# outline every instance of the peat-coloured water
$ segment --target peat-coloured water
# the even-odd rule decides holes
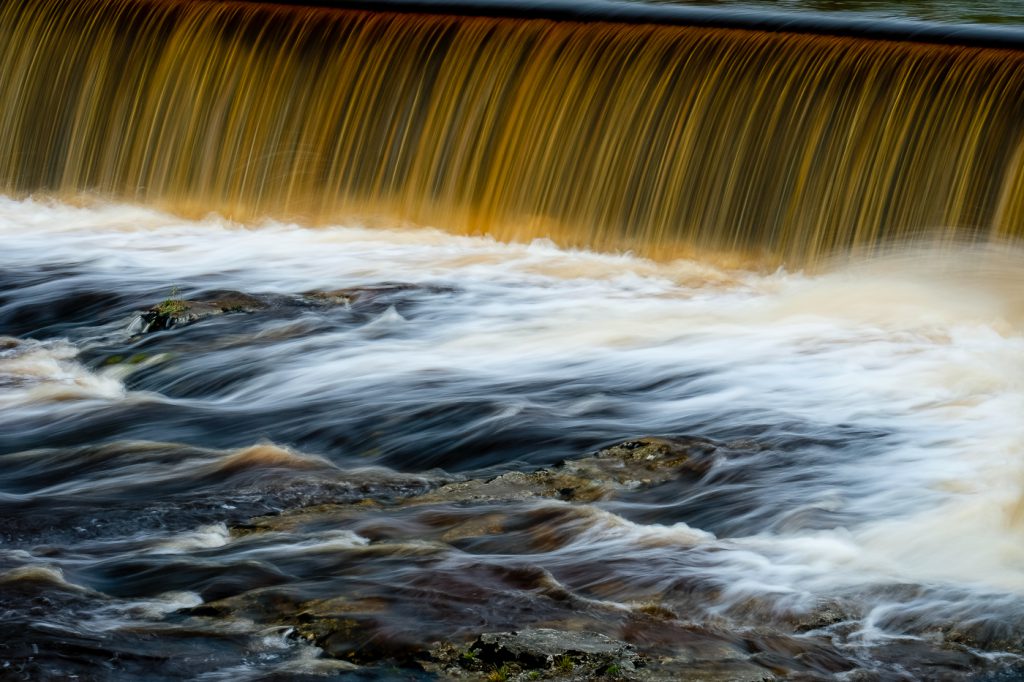
[[[6,105],[0,120],[0,186],[17,195],[44,190],[64,196],[90,192],[199,216],[213,210],[242,220],[267,215],[310,223],[352,220],[383,226],[410,223],[508,239],[552,238],[560,245],[633,250],[661,258],[714,252],[739,253],[771,263],[810,263],[837,250],[929,234],[967,240],[1019,235],[1024,219],[1024,57],[1020,51],[809,35],[669,26],[350,11],[237,2],[106,0],[13,2],[0,9],[0,95]]]
[[[643,23],[344,10],[264,3],[133,0],[0,2],[0,552],[0,680],[564,679],[711,680],[1014,680],[1024,675],[1024,254],[1024,53],[1005,48]],[[502,653],[485,638],[513,630],[560,642],[556,655]]]

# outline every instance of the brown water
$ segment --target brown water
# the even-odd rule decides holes
[[[105,680],[534,679],[470,649],[482,633],[538,627],[601,633],[634,646],[647,667],[617,672],[626,679],[1019,680],[1024,670],[1024,254],[1019,243],[1024,215],[1024,61],[1018,52],[727,30],[333,11],[213,1],[0,2],[0,312],[0,680]],[[147,308],[186,305],[216,313],[187,325],[146,327]],[[647,460],[635,438],[667,436],[688,458]],[[540,679],[583,680],[614,671],[580,666],[540,665]],[[628,462],[589,455],[623,440]],[[445,662],[428,652],[439,640],[459,649]]]
[[[0,96],[7,104],[0,119],[0,185],[17,194],[45,191],[66,197],[88,192],[198,216],[212,210],[243,219],[267,215],[318,223],[357,218],[382,224],[415,223],[507,239],[554,238],[562,245],[631,250],[661,257],[713,250],[790,263],[811,261],[829,253],[932,233],[971,239],[1021,235],[1024,212],[1024,56],[1017,52],[739,31],[337,11],[238,3],[131,0],[7,2],[1,12]]]

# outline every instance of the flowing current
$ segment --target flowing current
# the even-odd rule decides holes
[[[178,0],[8,0],[0,8],[0,189],[17,197],[41,191],[72,198],[86,192],[198,217],[210,211],[247,221],[267,216],[316,223],[416,224],[513,241],[548,238],[559,244],[604,251],[631,251],[659,259],[737,253],[773,264],[813,264],[838,252],[931,235],[952,241],[1024,238],[1024,37],[1017,31],[1015,49],[916,42],[918,29],[906,29],[909,40],[880,40],[793,32],[632,23],[609,21],[557,21],[534,15],[528,2],[517,17],[467,16],[285,5],[279,3]]]
[[[513,244],[422,229],[311,228],[274,222],[248,227],[215,217],[192,221],[129,205],[0,198],[0,577],[0,674],[17,679],[288,679],[345,672],[374,646],[400,647],[536,625],[594,629],[731,679],[843,676],[847,679],[1014,678],[1024,627],[1024,335],[1024,252],[1009,246],[900,250],[832,263],[816,272],[763,273],[693,261],[657,263],[636,257],[559,249],[547,241]],[[717,455],[699,475],[583,500],[531,497],[468,501],[437,493],[449,484],[553,467],[623,440],[651,436],[707,438]],[[228,290],[269,302],[257,310],[219,314],[166,330],[144,330],[139,314],[166,299],[208,300]],[[356,633],[310,644],[294,632],[312,603],[355,625]],[[372,677],[415,677],[407,668],[372,669]]]

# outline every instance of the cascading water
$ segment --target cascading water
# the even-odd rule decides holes
[[[15,194],[43,190],[65,196],[88,192],[198,215],[212,210],[238,218],[272,216],[324,223],[354,218],[427,224],[505,239],[553,238],[565,246],[631,250],[663,258],[702,250],[731,251],[793,264],[850,248],[938,232],[971,238],[1020,235],[1024,212],[1024,54],[1016,51],[705,28],[363,12],[239,3],[137,0],[8,2],[0,15],[4,36],[0,96],[6,104],[0,124],[0,182]]]
[[[1024,285],[1024,52],[983,41],[917,41],[545,16],[494,16],[259,3],[134,0],[0,2],[0,345],[0,679],[727,679],[1015,679],[1024,674]],[[523,631],[527,654],[513,655],[487,637]]]

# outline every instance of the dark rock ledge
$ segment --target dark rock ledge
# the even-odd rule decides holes
[[[324,657],[374,670],[386,665],[420,671],[436,678],[490,682],[540,680],[747,680],[751,682],[776,679],[771,669],[755,662],[746,647],[736,645],[730,633],[683,622],[670,610],[651,603],[625,609],[569,591],[544,569],[521,562],[506,568],[484,563],[468,567],[474,573],[449,585],[432,581],[452,579],[435,573],[425,597],[419,588],[367,593],[362,589],[309,599],[289,589],[264,588],[208,603],[184,612],[195,617],[248,619],[287,628],[294,638],[320,648]],[[532,472],[509,472],[495,477],[441,482],[432,490],[318,505],[253,519],[231,530],[241,541],[258,542],[262,533],[307,533],[329,528],[353,528],[372,541],[349,558],[353,571],[372,571],[372,562],[400,560],[404,565],[419,564],[425,572],[464,542],[502,535],[517,514],[545,513],[545,501],[572,502],[563,508],[566,514],[589,514],[589,503],[678,479],[699,479],[723,456],[719,444],[698,437],[643,437],[619,443],[585,456]],[[424,616],[422,632],[404,619],[451,608],[447,601],[505,600],[532,616],[513,630],[515,618],[495,612],[485,620],[492,626],[474,630],[456,619],[439,629],[431,616]],[[403,532],[404,524],[436,518],[436,526],[424,534]],[[626,640],[653,642],[662,637],[665,641],[651,649]],[[410,605],[407,598],[427,600]]]
[[[236,291],[208,292],[206,296],[195,299],[181,298],[174,289],[165,300],[140,313],[134,327],[143,334],[188,326],[205,319],[220,315],[272,311],[288,313],[303,310],[341,307],[371,314],[383,312],[390,306],[412,300],[421,295],[432,295],[452,293],[453,289],[441,286],[386,282],[378,284],[322,291],[311,291],[299,294],[252,294]]]
[[[361,675],[388,677],[387,670],[406,670],[412,679],[469,680],[475,682],[524,682],[530,680],[634,680],[638,682],[804,680],[962,679],[965,671],[1020,671],[1016,663],[982,658],[988,646],[976,636],[966,643],[933,632],[865,652],[845,642],[864,615],[862,603],[836,595],[800,612],[780,611],[775,602],[752,598],[715,614],[716,582],[681,578],[651,592],[618,581],[598,564],[571,568],[583,589],[562,582],[530,554],[557,552],[602,512],[595,504],[656,486],[696,484],[731,458],[759,450],[755,443],[726,445],[694,437],[647,437],[628,440],[543,469],[482,478],[436,480],[436,486],[404,491],[384,483],[364,496],[257,517],[231,528],[237,543],[258,542],[277,533],[311,538],[325,532],[351,531],[366,542],[320,556],[321,568],[300,583],[259,587],[184,610],[180,616],[249,621],[284,630],[294,639],[318,647],[324,660]],[[296,557],[291,569],[305,571],[306,562]]]

